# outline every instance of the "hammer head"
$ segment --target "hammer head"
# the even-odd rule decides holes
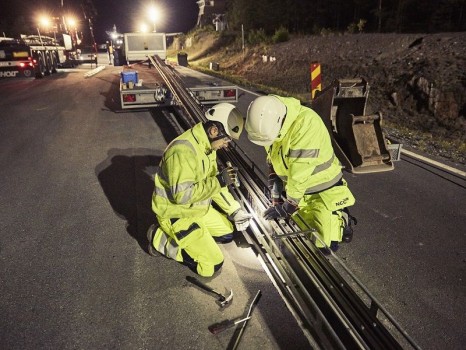
[[[233,297],[233,292],[231,288],[230,291],[228,295],[224,296],[222,295],[219,300],[218,300],[221,307],[226,307],[231,301]]]

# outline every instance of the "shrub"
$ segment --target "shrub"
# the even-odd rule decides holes
[[[289,33],[287,29],[282,26],[275,31],[275,33],[272,38],[272,41],[275,43],[285,42],[289,40]]]
[[[257,30],[253,30],[249,32],[247,40],[251,45],[255,45],[268,42],[267,41],[267,37],[265,32],[264,29],[261,29]]]
[[[356,23],[354,22],[349,24],[346,31],[351,34],[358,32],[361,33],[364,31],[365,24],[367,23],[367,20],[363,19],[359,19],[358,23]]]

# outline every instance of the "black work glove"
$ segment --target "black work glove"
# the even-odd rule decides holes
[[[234,167],[226,167],[216,176],[222,187],[225,187],[232,184],[235,184],[237,180],[237,172],[238,168]]]
[[[268,186],[273,204],[274,205],[283,203],[283,200],[281,199],[281,195],[283,191],[283,182],[275,172],[272,165],[270,163],[269,165]]]
[[[298,208],[299,207],[295,204],[294,204],[287,200],[282,204],[277,204],[269,208],[263,213],[263,217],[267,220],[270,220],[280,218],[285,219],[290,217]]]

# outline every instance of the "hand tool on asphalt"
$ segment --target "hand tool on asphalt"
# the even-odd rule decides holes
[[[213,324],[208,327],[209,331],[214,334],[217,334],[240,323],[244,322],[250,319],[252,317],[250,316],[245,318],[234,320],[230,320],[228,319],[218,323]]]
[[[252,312],[255,306],[258,302],[262,294],[260,289],[259,289],[250,305],[249,310],[246,316],[246,320],[243,321],[240,331],[237,333],[232,350],[235,350],[239,344],[240,340],[245,329],[248,321],[252,314]],[[233,340],[229,342],[231,344]]]
[[[231,301],[233,297],[233,292],[230,288],[230,294],[226,296],[220,293],[211,287],[203,283],[196,278],[191,276],[186,276],[186,279],[190,282],[205,290],[218,296],[219,297],[218,301],[221,307],[224,307],[228,305]]]

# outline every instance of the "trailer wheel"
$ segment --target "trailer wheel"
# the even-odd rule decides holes
[[[43,62],[41,55],[40,54],[36,56],[37,64],[35,70],[35,77],[39,79],[43,78],[44,75]]]
[[[40,51],[35,53],[37,54],[35,55],[37,62],[36,74],[36,78],[41,78],[47,75],[50,75],[50,72],[47,66],[47,63],[45,53]]]
[[[48,51],[44,53],[45,63],[45,70],[44,74],[48,76],[49,75],[51,74],[52,66],[50,54]]]
[[[57,68],[58,64],[57,63],[58,59],[57,56],[57,52],[52,52],[51,55],[51,73],[57,73]]]

